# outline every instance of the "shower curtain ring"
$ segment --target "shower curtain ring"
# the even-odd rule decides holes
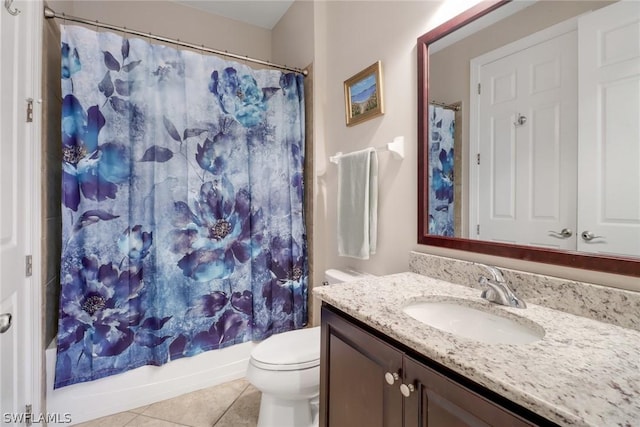
[[[5,0],[4,5],[10,15],[15,16],[16,16],[22,12],[18,9],[12,6],[14,0]]]

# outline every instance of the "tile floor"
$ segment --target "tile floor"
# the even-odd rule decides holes
[[[197,391],[132,410],[101,418],[77,425],[79,427],[216,427],[256,427],[258,416],[261,393],[251,385],[244,378],[212,387]]]

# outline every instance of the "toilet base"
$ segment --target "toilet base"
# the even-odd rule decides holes
[[[293,400],[278,398],[270,394],[263,393],[261,398],[259,418],[257,427],[318,427],[318,416],[317,397],[310,399],[301,399]]]

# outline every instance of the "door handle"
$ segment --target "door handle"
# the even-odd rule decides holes
[[[582,239],[586,241],[590,241],[594,239],[600,238],[604,238],[604,236],[598,236],[593,233],[589,231],[583,231],[581,234]]]
[[[558,237],[564,238],[568,238],[572,236],[573,234],[572,230],[567,228],[563,228],[560,232],[549,230],[548,232],[553,234]]]
[[[11,327],[12,323],[12,315],[9,313],[4,313],[0,315],[0,334],[4,333]]]
[[[527,117],[519,113],[517,118],[515,123],[514,121],[514,126],[519,127],[519,126],[523,126],[527,121]]]
[[[12,6],[14,0],[5,0],[4,2],[4,6],[10,15],[15,16],[16,16],[21,13],[21,11]]]

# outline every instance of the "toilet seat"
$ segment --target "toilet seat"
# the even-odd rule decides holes
[[[269,371],[296,371],[313,368],[319,366],[321,360],[317,359],[312,361],[296,364],[272,364],[260,362],[252,358],[250,362],[253,365],[258,368]]]
[[[320,362],[320,327],[315,327],[290,331],[274,335],[257,345],[251,353],[251,358],[250,363],[256,367],[261,369],[273,371],[290,371],[307,369],[319,366]]]

